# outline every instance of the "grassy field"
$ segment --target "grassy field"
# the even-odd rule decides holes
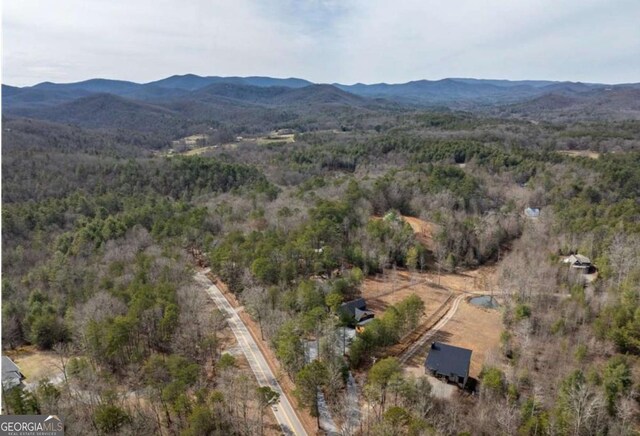
[[[295,143],[295,135],[291,133],[282,134],[277,132],[272,132],[266,136],[252,137],[246,137],[238,138],[238,142],[231,142],[222,144],[208,145],[202,145],[208,141],[208,136],[204,134],[192,135],[172,142],[174,149],[166,153],[161,153],[165,156],[169,156],[178,154],[188,156],[195,156],[210,152],[220,148],[225,149],[233,149],[248,143],[253,143],[260,145],[274,144],[279,145],[291,143]]]
[[[600,153],[588,150],[559,150],[558,153],[566,155],[573,157],[587,157],[593,159],[597,159],[600,157]]]
[[[294,143],[295,141],[294,134],[281,134],[273,132],[270,135],[259,137],[255,139],[257,144],[262,145],[273,143],[279,143],[283,144],[290,143]]]
[[[35,346],[23,346],[7,354],[16,364],[26,378],[25,383],[35,383],[41,380],[48,379],[52,379],[60,375],[62,372],[60,368],[60,360],[54,352],[38,350]]]
[[[208,151],[211,151],[218,148],[220,146],[214,145],[212,146],[208,146],[200,147],[188,150],[180,154],[182,154],[188,156],[194,156],[202,154]]]

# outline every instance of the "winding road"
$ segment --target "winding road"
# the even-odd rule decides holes
[[[248,330],[235,310],[227,300],[218,287],[213,284],[207,276],[208,270],[202,270],[195,274],[195,281],[201,285],[219,309],[227,315],[227,321],[237,340],[239,346],[246,358],[260,386],[268,386],[280,394],[280,402],[272,407],[273,412],[285,435],[308,435],[285,393],[276,379],[260,349]]]

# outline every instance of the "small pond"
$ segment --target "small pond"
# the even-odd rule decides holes
[[[483,296],[474,297],[469,300],[469,303],[475,306],[486,308],[490,309],[499,307],[497,300],[491,296],[487,295],[481,295]]]

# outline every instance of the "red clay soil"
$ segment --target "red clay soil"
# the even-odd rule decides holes
[[[263,354],[268,364],[292,405],[295,412],[309,435],[321,434],[321,430],[317,426],[317,420],[310,415],[307,411],[298,407],[295,407],[297,403],[293,394],[295,385],[281,366],[271,349],[265,341],[261,339],[260,331],[259,327],[245,311],[243,307],[237,299],[234,294],[230,292],[225,284],[209,272],[208,276],[218,287],[232,306],[237,309],[238,314],[244,323]]]

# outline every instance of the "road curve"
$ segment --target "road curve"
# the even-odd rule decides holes
[[[208,270],[196,272],[195,277],[196,282],[201,285],[220,310],[227,314],[227,321],[237,340],[239,345],[247,359],[252,370],[260,386],[268,386],[280,394],[280,402],[272,407],[276,419],[280,425],[284,434],[305,436],[307,433],[295,412],[288,398],[276,379],[260,349],[237,313],[219,289],[211,281],[206,275]]]
[[[461,301],[465,298],[466,294],[460,294],[455,298],[451,307],[443,317],[429,330],[408,348],[399,358],[400,363],[404,365],[415,353],[424,347],[427,342],[440,330],[442,329],[455,314]]]

